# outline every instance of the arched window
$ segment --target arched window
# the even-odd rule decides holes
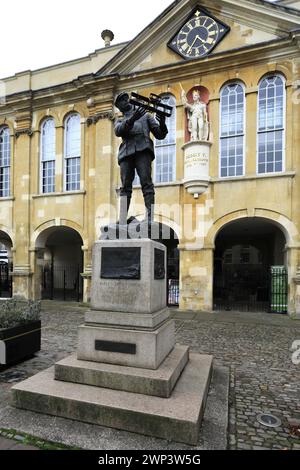
[[[65,177],[64,182],[64,186],[66,191],[75,191],[80,189],[80,170],[81,148],[81,121],[80,116],[77,112],[73,114],[69,115],[65,122],[65,169],[64,173]]]
[[[220,177],[234,177],[244,175],[244,146],[245,134],[245,93],[243,85],[239,83],[232,83],[225,86],[221,91],[220,120]]]
[[[4,127],[0,129],[0,197],[8,197],[10,194],[10,131],[8,127]]]
[[[176,178],[176,98],[172,95],[169,94],[162,96],[163,103],[173,107],[172,117],[166,119],[166,124],[168,128],[168,134],[164,140],[155,140],[155,152],[156,156],[155,165],[154,179],[156,183],[173,182]]]
[[[41,130],[41,163],[40,168],[41,173],[40,177],[41,185],[41,193],[51,193],[55,192],[55,172],[56,150],[55,127],[55,123],[53,118],[48,118],[43,122]]]
[[[284,143],[285,125],[285,107],[286,99],[285,80],[279,75],[270,75],[261,80],[259,85],[258,104],[258,174],[278,172],[284,171],[284,155],[285,147]]]

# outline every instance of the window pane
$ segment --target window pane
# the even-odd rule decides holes
[[[258,104],[259,108],[258,137],[259,142],[258,147],[258,153],[259,173],[270,173],[279,171],[283,171],[284,127],[284,118],[285,114],[284,110],[285,92],[284,80],[279,76],[269,76],[262,80],[259,86]]]
[[[228,176],[239,176],[243,174],[244,168],[243,170],[244,138],[243,139],[244,131],[245,96],[243,85],[239,84],[232,84],[223,88],[221,95],[220,117],[221,121],[221,142],[220,146],[221,150],[221,177]],[[226,172],[223,170],[227,168]]]
[[[270,173],[276,171],[282,171],[283,167],[283,152],[282,148],[283,136],[283,131],[276,131],[274,132],[263,133],[259,134],[258,158],[259,166],[259,173],[264,172]],[[275,162],[278,163],[277,168],[281,167],[281,170],[275,170]],[[262,164],[264,164],[264,171],[260,170]],[[279,150],[275,149],[279,148]]]
[[[261,83],[259,89],[259,131],[281,129],[284,127],[284,91],[283,78],[276,76],[274,77],[266,77]]]
[[[66,190],[69,191],[73,191],[80,190],[80,158],[69,158],[67,159],[66,160]]]
[[[8,127],[0,128],[0,197],[8,197],[10,194],[10,132]]]
[[[42,192],[45,193],[51,193],[55,192],[55,161],[48,161],[46,162],[42,162]]]
[[[155,152],[156,156],[155,163],[155,182],[158,183],[167,182],[171,182],[175,180],[176,176],[176,101],[174,95],[166,95],[162,97],[164,103],[168,105],[173,107],[173,112],[171,117],[166,119],[166,124],[168,128],[168,134],[164,140],[155,140]]]
[[[41,160],[44,161],[51,161],[55,160],[55,124],[54,119],[50,118],[45,121],[42,126],[41,135]]]
[[[65,157],[68,158],[80,157],[81,153],[81,133],[80,114],[73,114],[67,119],[66,124],[65,132],[66,146],[66,150]]]

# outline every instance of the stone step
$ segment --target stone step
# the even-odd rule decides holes
[[[148,435],[193,445],[197,442],[209,387],[212,369],[213,357],[196,354],[190,354],[190,360],[177,383],[170,398],[163,398],[78,384],[63,382],[54,379],[54,367],[40,373],[13,387],[12,392],[13,405],[19,408],[108,427]]]
[[[157,396],[167,398],[169,397],[189,359],[189,347],[177,345],[157,370],[144,369],[92,362],[78,360],[76,355],[69,356],[55,365],[55,379],[57,380],[101,387],[117,390],[121,390],[140,394]]]

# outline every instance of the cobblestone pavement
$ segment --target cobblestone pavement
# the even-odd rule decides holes
[[[213,313],[185,313],[174,310],[172,314],[176,320],[177,342],[183,344],[190,345],[192,351],[213,355],[217,364],[230,367],[231,378],[230,391],[230,415],[228,449],[287,449],[300,450],[300,365],[293,365],[291,348],[294,340],[300,340],[300,321],[294,321],[285,316],[279,315],[227,312]],[[86,307],[76,304],[53,302],[43,302],[42,317],[43,330],[42,339],[42,350],[33,358],[21,364],[0,372],[0,404],[8,402],[10,386],[52,365],[76,350],[77,336],[77,328],[83,321]],[[258,423],[257,416],[267,411],[281,419],[282,425],[277,428],[268,428]]]

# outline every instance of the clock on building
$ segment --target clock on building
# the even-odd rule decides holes
[[[171,49],[186,59],[193,59],[207,56],[225,36],[230,31],[230,27],[217,19],[203,9],[197,8],[188,19],[168,44]]]

